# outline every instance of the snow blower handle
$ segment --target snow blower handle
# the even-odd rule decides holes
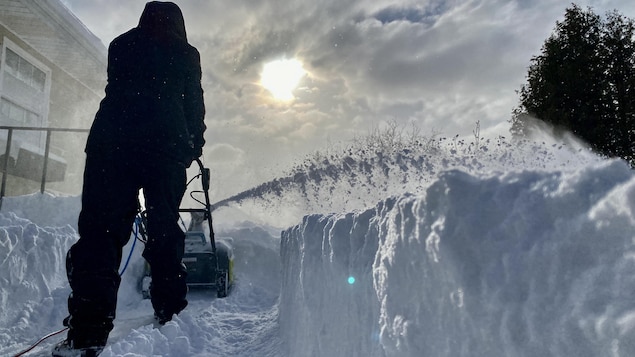
[[[211,180],[210,176],[211,176],[209,168],[205,168],[199,158],[194,159],[197,163],[200,169],[201,175],[201,182],[203,190],[207,192],[210,188],[210,180]]]
[[[210,169],[208,168],[203,168],[201,172],[202,176],[202,187],[204,191],[209,191],[210,187]]]
[[[204,167],[202,162],[198,157],[195,160],[199,166],[200,170],[201,178],[201,183],[205,199],[205,212],[209,227],[210,233],[210,239],[212,247],[214,254],[216,254],[215,234],[214,234],[212,218],[211,211],[211,206],[209,196],[210,182],[211,178],[210,169]]]

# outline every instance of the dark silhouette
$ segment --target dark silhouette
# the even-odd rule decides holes
[[[80,240],[70,248],[67,257],[67,273],[72,292],[68,300],[69,315],[63,322],[69,328],[67,339],[54,348],[53,355],[96,356],[101,352],[113,327],[120,276],[118,272],[122,257],[122,247],[128,242],[138,207],[138,192],[143,189],[146,204],[148,240],[143,255],[150,265],[152,273],[151,300],[159,323],[163,324],[187,306],[185,272],[181,263],[184,247],[184,234],[178,225],[178,209],[186,187],[186,168],[202,153],[205,112],[201,84],[200,54],[187,41],[183,17],[179,7],[171,2],[155,2],[146,3],[138,26],[116,38],[109,46],[106,94],[95,117],[87,143],[81,213],[78,226]]]

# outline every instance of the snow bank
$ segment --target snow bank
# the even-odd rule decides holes
[[[64,306],[68,292],[62,293],[57,289],[66,285],[65,264],[66,251],[77,238],[74,229],[68,225],[61,227],[40,227],[26,219],[20,218],[13,213],[0,213],[0,292],[0,355],[5,355],[4,348],[14,343],[24,343],[36,336],[50,332],[48,324],[52,320],[61,321],[64,313],[59,307]]]
[[[300,224],[283,232],[281,246],[283,273],[280,303],[280,330],[289,356],[635,356],[635,243],[635,176],[623,162],[613,161],[573,170],[511,172],[499,175],[481,176],[454,170],[442,173],[422,194],[396,196],[382,201],[374,208],[354,213],[306,216]]]
[[[80,197],[60,197],[40,193],[24,196],[3,198],[0,218],[0,355],[6,355],[10,352],[15,352],[14,344],[32,344],[34,336],[42,336],[53,331],[51,326],[61,326],[61,321],[66,313],[65,306],[69,291],[66,278],[65,259],[67,250],[78,238],[75,228],[80,207]]]

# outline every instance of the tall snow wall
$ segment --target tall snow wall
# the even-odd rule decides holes
[[[289,356],[635,356],[635,201],[635,179],[632,171],[621,162],[613,161],[573,171],[527,171],[477,177],[457,170],[445,172],[421,195],[392,197],[365,211],[342,214],[305,216],[301,224],[282,232],[281,249],[283,276],[280,304],[280,330]]]
[[[14,212],[1,212],[0,217],[0,355],[6,356],[4,348],[16,342],[31,343],[34,336],[42,336],[50,332],[50,327],[32,321],[61,321],[66,312],[57,308],[65,305],[69,290],[59,290],[66,284],[65,263],[66,251],[77,238],[75,230],[69,225],[58,227],[41,227],[26,219],[18,217]]]

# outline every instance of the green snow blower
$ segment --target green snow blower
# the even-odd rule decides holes
[[[201,180],[202,191],[191,191],[189,196],[202,205],[198,208],[180,208],[179,213],[190,213],[191,220],[185,234],[185,250],[182,262],[185,266],[187,273],[186,282],[189,288],[199,288],[216,289],[218,299],[226,297],[232,288],[234,280],[233,267],[234,256],[231,238],[222,238],[216,239],[213,229],[209,192],[210,184],[210,170],[204,167],[200,159],[195,159],[201,171],[188,182],[188,187],[196,178]],[[144,298],[149,298],[151,280],[150,267],[146,262],[144,275],[141,282],[141,291]],[[140,235],[147,241],[147,235],[144,228],[144,212],[141,213]],[[204,195],[204,202],[194,196],[196,193]]]

